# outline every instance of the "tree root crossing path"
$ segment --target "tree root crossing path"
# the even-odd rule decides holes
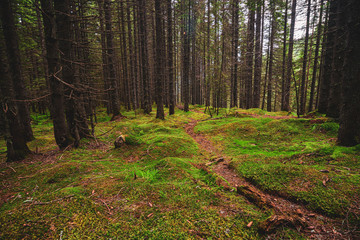
[[[333,227],[339,226],[340,222],[317,213],[310,210],[301,204],[274,193],[265,192],[237,174],[230,164],[231,158],[225,155],[205,136],[199,133],[195,133],[194,130],[199,121],[192,119],[185,127],[186,133],[192,137],[199,145],[200,149],[212,157],[207,162],[196,166],[216,175],[219,179],[218,184],[228,190],[236,191],[239,196],[243,196],[250,202],[255,205],[263,211],[272,212],[272,215],[264,221],[259,223],[260,230],[268,234],[270,234],[280,227],[285,226],[293,227],[304,234],[311,239],[353,239],[345,233],[339,232]],[[251,227],[252,223],[249,223],[248,227]]]

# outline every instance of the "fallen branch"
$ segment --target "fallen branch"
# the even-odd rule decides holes
[[[14,171],[16,174],[16,171],[13,167],[9,166],[8,167]]]

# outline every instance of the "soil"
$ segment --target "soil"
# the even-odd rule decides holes
[[[273,233],[278,228],[285,225],[295,228],[300,232],[304,234],[310,239],[356,239],[351,234],[339,230],[341,227],[341,220],[333,219],[307,209],[304,205],[294,202],[289,199],[265,192],[247,181],[236,173],[230,166],[230,158],[222,153],[206,136],[193,131],[198,122],[192,119],[185,127],[186,133],[192,137],[198,144],[201,149],[209,154],[218,158],[222,158],[225,160],[215,164],[205,164],[197,165],[197,167],[206,168],[227,181],[217,183],[221,186],[228,185],[231,190],[236,189],[238,194],[246,197],[249,201],[265,211],[270,210],[275,213],[269,219],[259,224],[261,230],[268,234],[270,238]],[[291,118],[288,115],[280,118]],[[271,116],[265,116],[267,117],[276,118]]]

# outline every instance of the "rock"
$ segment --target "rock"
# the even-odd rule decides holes
[[[118,137],[117,137],[114,143],[115,148],[118,148],[122,146],[125,142],[125,137],[121,135]]]

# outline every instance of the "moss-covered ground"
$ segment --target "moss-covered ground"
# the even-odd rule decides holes
[[[218,185],[214,173],[195,167],[199,164],[206,163],[210,158],[184,130],[184,126],[192,120],[199,120],[194,132],[206,135],[223,153],[232,158],[232,165],[240,175],[264,190],[304,203],[311,209],[332,217],[341,218],[353,229],[358,223],[360,184],[360,146],[349,148],[336,146],[337,124],[325,118],[309,119],[288,118],[285,113],[271,113],[271,117],[266,117],[267,113],[260,110],[221,109],[219,116],[213,116],[213,121],[208,114],[203,114],[204,107],[198,106],[187,113],[177,110],[174,116],[166,116],[166,121],[156,120],[154,111],[149,115],[124,111],[126,118],[111,122],[104,110],[98,111],[95,132],[96,139],[84,139],[79,148],[72,148],[62,152],[58,151],[53,136],[51,120],[46,116],[34,116],[33,127],[36,139],[28,144],[35,154],[20,162],[5,164],[4,141],[0,142],[0,239],[266,239],[266,235],[258,231],[257,224],[272,215],[251,204],[243,197]],[[305,236],[290,228],[281,228],[271,236],[277,239],[305,239]],[[115,150],[113,142],[120,134],[126,137],[126,144]],[[246,226],[252,221],[251,227]]]

